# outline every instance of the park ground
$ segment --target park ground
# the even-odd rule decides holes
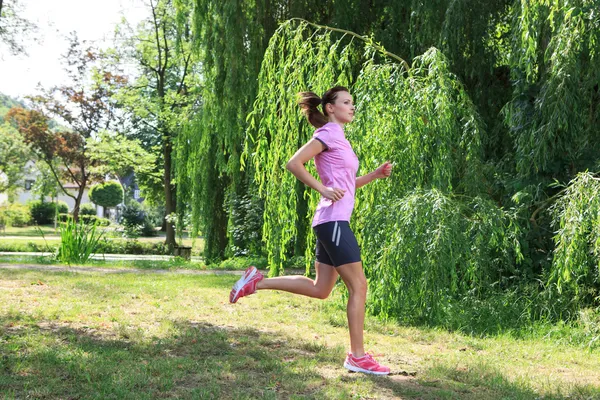
[[[392,375],[383,378],[347,372],[342,365],[348,343],[345,314],[340,287],[325,301],[268,291],[242,299],[234,305],[228,303],[228,293],[240,272],[220,273],[172,269],[158,273],[150,268],[132,270],[121,264],[101,270],[96,267],[65,267],[37,265],[36,269],[25,269],[13,262],[0,266],[0,391],[3,399],[126,399],[193,398],[235,399],[388,399],[600,399],[600,353],[590,347],[556,340],[554,334],[534,335],[529,338],[516,338],[508,334],[478,337],[433,328],[404,326],[392,321],[384,322],[369,316],[366,322],[366,348],[382,362],[392,367]]]

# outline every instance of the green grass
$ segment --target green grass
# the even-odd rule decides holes
[[[131,268],[147,270],[176,270],[180,269],[191,270],[207,270],[206,265],[200,261],[186,261],[180,258],[176,258],[169,260],[90,260],[84,266],[76,265],[72,267],[92,268],[93,267],[115,269]],[[60,266],[69,267],[66,263],[61,262],[52,256],[32,256],[11,255],[7,256],[0,256],[0,264],[9,264],[20,265],[25,264],[30,265],[34,264],[43,268],[44,265]],[[243,268],[236,268],[240,270]]]
[[[60,237],[48,236],[44,238],[31,236],[27,236],[7,238],[0,236],[0,251],[22,252],[53,251],[57,248],[60,243]],[[194,241],[196,242],[192,245],[192,239],[184,239],[182,244],[193,247],[192,251],[193,255],[198,255],[203,251],[204,245],[204,239],[199,238]],[[138,242],[142,246],[147,247],[164,242],[164,237],[162,238],[144,238],[130,239],[129,242]],[[120,244],[122,248],[128,241],[123,238],[114,238],[108,237],[106,239],[115,245]]]
[[[16,227],[6,226],[4,234],[6,236],[22,236],[29,237],[27,236],[36,237],[41,237],[40,230],[42,231],[43,235],[59,235],[58,230],[55,230],[53,225],[44,225],[40,226],[36,226]]]
[[[265,292],[243,299],[236,305],[227,304],[227,295],[237,276],[154,274],[87,274],[0,270],[0,391],[5,399],[18,398],[154,399],[160,398],[271,399],[320,399],[381,398],[425,399],[579,399],[600,398],[600,358],[598,352],[576,346],[560,345],[546,338],[515,339],[507,335],[479,338],[439,330],[399,326],[366,317],[366,348],[392,367],[395,374],[389,377],[370,377],[346,372],[341,366],[347,343],[345,316],[338,288],[329,300],[321,301],[279,292]]]
[[[35,238],[42,238],[42,232],[44,236],[54,236],[58,237],[60,234],[58,229],[55,230],[53,225],[42,225],[40,226],[12,227],[8,226],[2,234],[0,234],[0,239],[4,236],[22,237],[30,239]],[[99,227],[99,229],[106,229],[106,236],[112,238],[123,238],[122,232],[116,231],[116,227],[111,225],[110,227]],[[165,241],[165,233],[159,231],[155,237],[139,237],[138,240],[143,241]],[[193,239],[189,237],[188,233],[184,231],[182,242],[184,246],[191,246]],[[196,241],[197,243],[200,238],[197,238]]]

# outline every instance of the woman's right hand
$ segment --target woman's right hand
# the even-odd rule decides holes
[[[345,190],[337,188],[326,187],[320,192],[323,197],[324,197],[335,202],[339,200],[344,196],[345,192]]]

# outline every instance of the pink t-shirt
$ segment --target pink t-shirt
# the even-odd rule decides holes
[[[359,163],[358,159],[345,135],[341,125],[330,122],[315,131],[312,138],[320,140],[327,148],[315,157],[315,165],[322,184],[328,187],[344,189],[346,194],[336,202],[322,197],[317,205],[312,224],[313,227],[326,222],[335,221],[349,221],[354,207],[355,197],[356,179]]]

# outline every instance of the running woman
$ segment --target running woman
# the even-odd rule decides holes
[[[302,276],[287,276],[266,278],[253,266],[249,267],[230,292],[230,302],[235,303],[241,297],[252,294],[259,290],[280,290],[320,299],[329,297],[339,274],[348,289],[349,295],[347,311],[350,339],[350,349],[343,366],[352,371],[386,376],[391,371],[388,367],[380,365],[373,357],[364,350],[363,337],[367,281],[364,274],[359,246],[349,224],[355,201],[355,190],[375,180],[390,177],[392,166],[388,161],[369,174],[357,177],[358,159],[344,133],[344,125],[353,120],[355,108],[352,97],[346,87],[336,86],[327,91],[322,98],[311,92],[299,93],[299,104],[310,123],[317,128],[311,140],[298,150],[287,164],[287,169],[302,182],[322,194],[311,225],[317,238],[316,249],[315,280]],[[314,178],[303,165],[314,158],[320,182]]]

